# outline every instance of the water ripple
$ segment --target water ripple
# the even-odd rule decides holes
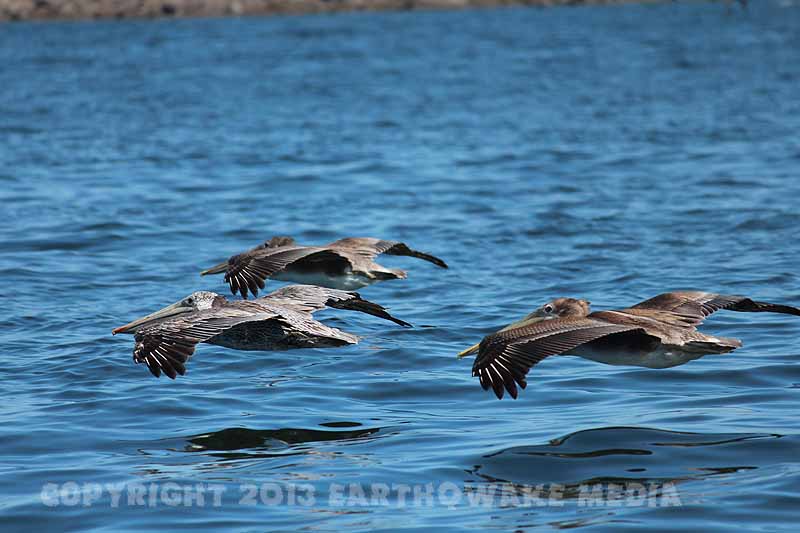
[[[626,306],[668,289],[691,288],[743,294],[767,301],[798,303],[797,132],[800,128],[796,10],[766,1],[744,13],[712,2],[640,6],[393,13],[236,19],[8,25],[0,34],[0,105],[5,119],[0,129],[0,279],[4,313],[0,318],[0,434],[2,531],[83,529],[236,530],[524,530],[551,528],[718,530],[746,529],[794,530],[797,519],[798,322],[792,317],[717,313],[703,327],[711,333],[743,339],[742,349],[663,370],[598,365],[574,357],[551,358],[536,366],[520,399],[498,401],[471,377],[471,362],[454,356],[486,334],[557,296],[584,296],[598,309]],[[411,258],[388,256],[381,263],[410,271],[408,280],[373,285],[360,292],[416,326],[410,330],[354,313],[327,311],[320,319],[363,337],[358,347],[259,354],[201,344],[181,379],[156,379],[132,360],[133,338],[109,335],[112,328],[200,289],[229,293],[220,276],[199,277],[199,270],[275,235],[292,235],[303,243],[324,243],[350,234],[398,239],[442,257],[452,266],[447,272]],[[219,506],[113,505],[107,493],[92,505],[44,507],[40,494],[45,483],[157,483],[224,485],[228,497]],[[395,491],[384,504],[330,503],[336,486],[395,484],[422,487],[449,482],[463,492],[496,487],[497,505],[402,505]],[[580,506],[581,484],[673,483],[682,506]],[[241,505],[240,486],[298,482],[314,487],[316,505]],[[516,499],[539,484],[567,487],[563,505],[525,506]]]

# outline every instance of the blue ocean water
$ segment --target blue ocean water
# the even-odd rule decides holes
[[[470,376],[471,360],[456,360],[455,353],[557,295],[585,297],[598,309],[625,306],[670,289],[695,288],[799,305],[800,11],[795,4],[764,1],[742,9],[702,3],[604,7],[391,13],[211,20],[24,23],[0,26],[0,440],[0,530],[5,531],[198,531],[517,530],[577,528],[584,530],[795,530],[800,502],[800,322],[793,317],[718,313],[703,328],[744,340],[743,349],[665,370],[606,366],[570,357],[549,359],[535,368],[520,399],[498,401]],[[200,270],[274,235],[286,234],[311,245],[354,234],[402,240],[447,260],[448,271],[414,259],[388,256],[382,263],[410,270],[409,279],[370,286],[360,292],[416,326],[408,330],[371,317],[331,311],[318,316],[364,338],[357,347],[272,353],[240,352],[201,344],[182,379],[156,379],[131,361],[132,339],[110,330],[199,289],[228,293],[220,277],[199,277]]]

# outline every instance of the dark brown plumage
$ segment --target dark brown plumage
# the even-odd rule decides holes
[[[233,294],[240,293],[244,299],[250,294],[257,295],[259,290],[264,288],[266,279],[271,278],[289,281],[295,281],[344,290],[356,289],[381,280],[406,278],[406,272],[399,269],[389,269],[378,264],[373,259],[381,254],[408,256],[426,260],[442,268],[447,268],[446,263],[437,257],[411,249],[405,243],[371,238],[346,238],[321,246],[300,246],[290,237],[274,237],[269,241],[243,253],[230,257],[228,261],[203,271],[202,275],[225,272],[225,279]]]
[[[462,352],[459,357],[478,352],[473,367],[473,376],[479,377],[483,389],[492,389],[499,399],[507,390],[514,399],[518,394],[518,388],[526,388],[526,376],[530,368],[551,355],[575,355],[610,364],[627,364],[657,368],[675,366],[709,353],[726,353],[741,346],[741,340],[706,335],[696,330],[706,317],[718,310],[783,313],[800,316],[800,309],[790,306],[754,301],[749,298],[694,291],[681,291],[662,294],[626,309],[591,312],[588,301],[562,297],[546,304],[523,319],[487,336],[478,344]]]

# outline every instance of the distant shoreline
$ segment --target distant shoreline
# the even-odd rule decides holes
[[[348,11],[412,10],[417,9],[459,9],[475,7],[508,6],[528,6],[541,7],[565,5],[590,5],[632,3],[636,0],[0,0],[0,21],[31,20],[86,20],[103,19],[212,17],[343,12]],[[660,0],[639,0],[640,3],[654,3]]]

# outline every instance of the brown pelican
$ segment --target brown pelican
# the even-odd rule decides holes
[[[686,291],[665,293],[625,309],[590,312],[590,302],[581,299],[559,298],[547,303],[521,320],[485,337],[481,342],[460,353],[459,358],[478,352],[472,371],[486,391],[491,387],[498,398],[503,398],[504,387],[514,399],[518,395],[517,385],[524,389],[526,385],[525,377],[532,366],[552,355],[575,355],[607,364],[665,368],[682,364],[705,355],[727,353],[743,345],[739,339],[717,337],[700,333],[696,328],[708,316],[718,310],[783,313],[800,316],[800,309],[790,306],[754,301],[746,297],[723,295],[705,292]]]
[[[314,320],[311,313],[328,307],[358,311],[383,318],[404,326],[409,324],[390,315],[382,306],[360,298],[357,293],[304,285],[292,285],[277,290],[263,297],[250,301],[230,301],[214,292],[198,291],[165,308],[113,330],[112,334],[131,333],[135,335],[133,358],[136,363],[145,363],[153,375],[159,377],[162,371],[172,379],[185,373],[185,364],[194,351],[197,344],[202,342],[242,350],[281,350],[312,347],[333,347],[358,343],[358,337]]]
[[[354,290],[381,280],[407,278],[404,270],[385,268],[374,261],[377,255],[384,254],[416,257],[433,263],[442,268],[448,268],[445,262],[434,256],[411,249],[405,243],[371,238],[344,238],[322,246],[304,246],[297,244],[292,237],[275,237],[270,240],[250,250],[231,257],[226,261],[204,271],[200,275],[225,273],[224,280],[229,283],[232,294],[239,292],[246,300],[248,291],[257,296],[258,289],[263,289],[267,278],[311,284],[344,290]]]

